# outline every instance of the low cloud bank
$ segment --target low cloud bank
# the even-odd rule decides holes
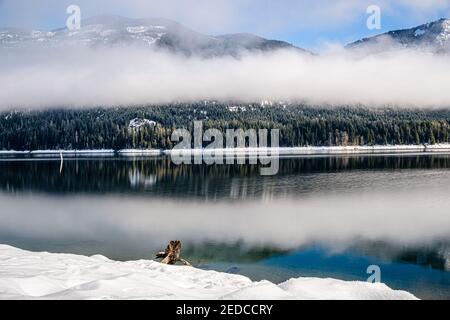
[[[450,217],[441,210],[449,206],[450,200],[446,192],[433,192],[424,196],[423,189],[406,192],[379,192],[354,195],[340,195],[323,197],[316,196],[300,200],[288,200],[267,202],[225,203],[166,202],[161,199],[132,198],[107,196],[98,198],[78,196],[61,198],[42,196],[21,195],[19,202],[16,196],[0,193],[0,199],[3,209],[0,213],[0,237],[10,243],[16,240],[23,244],[24,239],[33,239],[35,245],[42,243],[82,243],[88,239],[94,243],[106,244],[110,247],[132,250],[141,249],[145,251],[164,247],[169,239],[181,239],[188,244],[217,243],[234,244],[240,241],[251,247],[266,246],[282,249],[293,249],[313,243],[324,243],[337,250],[366,241],[381,241],[400,246],[430,245],[439,241],[449,241]]]
[[[249,101],[255,102],[265,99],[288,101],[300,101],[315,104],[362,104],[370,106],[395,105],[402,107],[450,107],[450,60],[448,56],[407,50],[373,55],[362,58],[343,53],[326,54],[319,56],[310,56],[287,50],[266,54],[245,54],[240,58],[223,57],[210,59],[195,58],[137,48],[81,48],[41,49],[32,50],[24,49],[2,50],[0,64],[0,111],[17,108],[82,107],[163,103],[175,101],[194,101],[203,99]]]

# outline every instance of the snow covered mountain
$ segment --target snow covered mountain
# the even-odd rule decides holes
[[[364,52],[371,52],[376,53],[388,50],[409,49],[417,49],[434,52],[435,53],[450,53],[450,19],[441,19],[436,21],[421,25],[413,28],[400,30],[392,31],[372,37],[362,39],[348,45],[346,48],[353,50],[358,50]]]
[[[286,42],[277,40],[269,40],[252,34],[242,33],[211,36],[196,32],[172,20],[159,18],[133,19],[119,16],[103,15],[86,19],[82,21],[80,30],[70,31],[66,27],[50,31],[36,30],[28,30],[13,28],[0,28],[0,48],[24,48],[36,46],[58,47],[77,46],[83,45],[91,47],[108,46],[128,47],[132,45],[168,50],[172,52],[206,57],[225,56],[238,56],[244,51],[259,52],[268,52],[280,49],[292,49],[302,53],[312,54],[307,50],[296,47]],[[346,48],[364,55],[402,49],[415,49],[429,51],[436,53],[450,53],[450,19],[441,19],[439,20],[408,29],[397,30],[362,39],[347,45]]]
[[[251,34],[232,34],[216,36],[205,35],[189,29],[176,22],[166,19],[159,18],[139,19],[133,19],[117,16],[104,15],[87,19],[82,21],[80,30],[71,31],[65,28],[49,31],[36,30],[0,29],[0,47],[27,47],[35,45],[40,46],[74,46],[83,45],[95,47],[100,46],[125,46],[134,45],[165,49],[175,52],[190,55],[196,54],[209,57],[228,55],[237,56],[244,50],[255,51],[270,51],[283,48],[289,48],[303,52],[307,51],[282,41],[270,40]]]

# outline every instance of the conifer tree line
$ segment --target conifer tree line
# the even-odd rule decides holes
[[[170,139],[172,131],[177,128],[186,128],[193,131],[193,120],[202,120],[204,129],[215,128],[225,132],[226,128],[235,129],[280,129],[280,146],[286,147],[303,146],[340,146],[363,145],[423,144],[449,143],[450,130],[450,109],[417,109],[395,108],[335,107],[308,106],[300,104],[277,104],[270,106],[258,104],[240,104],[207,102],[179,103],[159,105],[80,109],[57,109],[34,111],[18,111],[4,112],[0,114],[0,150],[85,149],[105,149],[150,148],[171,149],[174,143]],[[130,127],[130,121],[137,118],[155,121],[157,125],[143,125],[137,128]]]

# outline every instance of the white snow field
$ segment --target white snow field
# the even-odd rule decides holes
[[[393,290],[384,284],[375,284],[357,281],[345,281],[333,279],[303,278],[292,279],[278,285],[265,281],[253,282],[248,278],[243,276],[197,269],[192,267],[164,265],[150,260],[144,260],[123,262],[113,261],[99,255],[89,257],[71,254],[61,254],[42,252],[32,252],[19,249],[6,245],[0,245],[0,299],[417,299],[411,293]]]

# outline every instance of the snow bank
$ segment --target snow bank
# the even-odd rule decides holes
[[[264,156],[269,155],[291,156],[314,155],[334,155],[357,154],[391,154],[424,153],[429,153],[450,152],[450,144],[437,144],[433,145],[386,145],[364,146],[321,146],[299,147],[282,147],[278,148],[262,147],[251,148],[253,147],[222,149],[173,149],[164,151],[165,154],[186,155],[207,155],[211,154],[234,155],[260,155]]]
[[[76,156],[74,155],[81,156],[88,156],[93,155],[91,156],[106,155],[112,155],[114,154],[114,150],[110,149],[90,149],[88,150],[38,150],[32,151],[31,150],[30,155],[35,156],[48,156],[55,155],[60,156],[58,155],[63,154],[65,156]]]
[[[6,150],[8,151],[0,150],[0,156],[27,156],[40,157],[53,156],[58,157],[62,154],[64,156],[109,156],[114,155],[115,151],[111,149],[87,149],[85,150],[42,150],[24,151]]]
[[[190,267],[164,265],[154,261],[146,260],[123,262],[113,261],[98,255],[90,257],[70,254],[58,254],[42,252],[31,252],[0,244],[0,299],[166,299],[416,299],[413,295],[404,291],[395,291],[383,284],[372,284],[364,282],[350,282],[332,279],[304,278],[292,279],[278,285],[267,281],[253,282],[248,277],[212,271],[206,271]]]
[[[170,149],[166,150],[156,149],[122,149],[117,151],[110,149],[88,150],[40,150],[28,151],[0,150],[0,156],[18,156],[23,155],[38,156],[60,156],[61,153],[66,156],[103,156],[101,155],[110,156],[116,153],[122,156],[155,156],[164,154],[169,155],[173,154],[178,155],[205,155],[218,153],[225,155],[240,155],[244,156],[251,155],[259,155],[263,156],[272,155],[291,156],[314,155],[334,155],[357,154],[391,154],[424,153],[446,153],[450,152],[450,144],[442,143],[431,145],[386,145],[364,146],[323,146],[267,148],[263,147],[251,148],[253,147],[222,149]]]
[[[122,156],[157,156],[162,155],[162,151],[159,149],[121,149],[123,150],[119,150],[117,153]]]

